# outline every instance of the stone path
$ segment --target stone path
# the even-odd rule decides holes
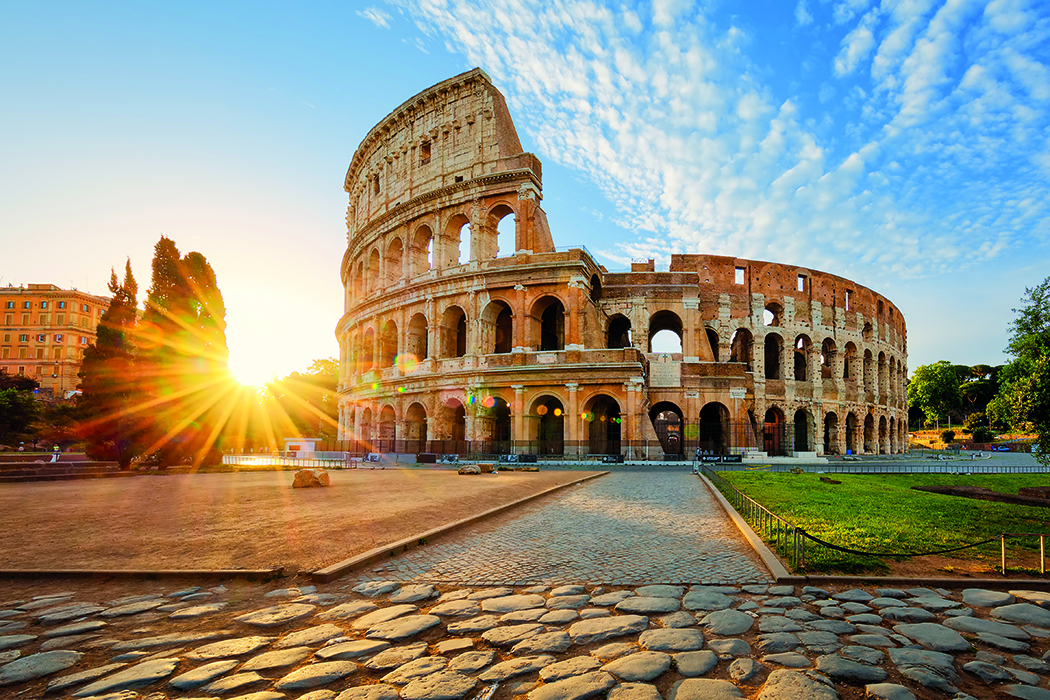
[[[1050,594],[1031,591],[846,589],[759,585],[729,586],[599,586],[461,587],[387,581],[354,581],[296,588],[239,582],[204,590],[193,587],[171,592],[160,583],[117,583],[140,591],[100,602],[77,593],[77,585],[41,594],[39,581],[25,583],[26,598],[0,603],[0,697],[178,700],[192,698],[255,700],[513,700],[699,700],[718,699],[796,700],[870,697],[903,700],[940,697],[1050,699]],[[185,611],[208,608],[192,617]]]
[[[367,575],[374,579],[488,585],[513,585],[574,583],[637,585],[655,581],[667,583],[713,583],[770,582],[771,576],[700,481],[685,468],[639,468],[626,468],[562,491],[534,504],[409,552],[371,570]]]

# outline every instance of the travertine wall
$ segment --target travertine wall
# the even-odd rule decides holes
[[[769,435],[786,429],[794,452],[901,452],[906,428],[906,333],[903,317],[889,300],[844,278],[795,266],[706,255],[673,255],[668,272],[656,272],[653,262],[635,264],[631,272],[607,273],[584,249],[555,250],[543,210],[540,162],[523,152],[503,97],[477,68],[428,89],[400,106],[369,133],[355,154],[346,178],[348,245],[341,267],[346,310],[336,329],[341,349],[340,438],[364,440],[462,440],[490,442],[521,451],[641,452],[643,442],[657,440],[655,415],[668,409],[700,430],[670,444],[662,433],[664,449],[785,449]],[[681,354],[652,354],[649,339],[660,330],[672,330],[683,340]],[[507,216],[513,219],[513,250],[498,248],[498,228]]]

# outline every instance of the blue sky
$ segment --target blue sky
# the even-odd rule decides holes
[[[411,95],[454,74],[481,65],[507,97],[524,145],[544,161],[544,200],[557,246],[583,244],[610,269],[623,269],[633,257],[667,261],[671,252],[710,252],[797,264],[844,275],[889,296],[906,315],[911,367],[945,358],[960,364],[1002,363],[1008,323],[1023,291],[1050,275],[1050,6],[1036,2],[823,1],[742,3],[424,0],[364,3],[6,3],[0,24],[0,284],[47,282],[103,293],[110,269],[130,256],[142,289],[147,287],[152,246],[162,234],[209,257],[227,301],[232,365],[258,379],[306,367],[311,359],[337,353],[332,330],[342,311],[338,266],[345,244],[343,176],[357,146],[371,126]]]

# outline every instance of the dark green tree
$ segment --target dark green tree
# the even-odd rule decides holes
[[[960,390],[958,376],[952,364],[945,359],[932,364],[920,366],[914,371],[908,385],[908,400],[909,404],[920,408],[929,421],[947,417],[951,411],[958,407],[960,400]]]
[[[164,467],[189,461],[196,466],[217,461],[220,433],[235,386],[228,371],[228,351],[225,334],[225,308],[214,272],[203,255],[194,251],[182,256],[173,241],[162,236],[156,245],[152,266],[152,276],[139,336],[140,350],[138,357],[140,375],[152,413],[147,450],[154,462]]]
[[[87,455],[93,459],[117,461],[122,469],[127,469],[134,458],[141,453],[149,418],[149,411],[144,405],[135,359],[136,346],[134,340],[137,329],[137,286],[128,260],[122,284],[113,270],[108,287],[113,297],[98,326],[96,343],[86,350],[79,374],[82,394],[78,401],[79,414],[83,417],[77,432],[87,445]]]

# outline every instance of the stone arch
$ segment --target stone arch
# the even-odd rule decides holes
[[[406,446],[408,452],[427,452],[428,430],[427,413],[425,407],[419,402],[413,402],[405,412],[405,428],[406,432],[405,440],[411,444]]]
[[[784,310],[782,305],[777,302],[770,302],[765,307],[763,313],[763,324],[766,326],[779,326],[783,325],[783,318]]]
[[[517,249],[516,231],[517,227],[516,221],[517,215],[512,207],[504,203],[500,203],[489,211],[488,218],[488,227],[493,238],[491,249],[491,255],[486,255],[485,258],[506,257],[513,256]]]
[[[738,328],[733,334],[731,341],[730,362],[744,363],[746,366],[746,371],[753,371],[753,350],[754,340],[750,331],[745,328]]]
[[[385,260],[385,285],[392,286],[402,279],[403,273],[404,245],[400,237],[395,237],[388,243]]]
[[[685,425],[684,416],[680,408],[672,402],[663,401],[657,403],[650,409],[649,416],[665,454],[682,455],[684,450]]]
[[[587,424],[588,446],[588,454],[621,454],[622,417],[619,404],[613,397],[603,394],[594,395],[585,403],[582,418]]]
[[[416,360],[421,361],[429,357],[428,336],[428,329],[427,320],[424,314],[420,313],[416,313],[410,318],[406,335],[406,345],[405,352],[410,356]]]
[[[481,329],[480,350],[481,354],[499,354],[510,353],[513,347],[513,313],[510,304],[500,299],[494,299],[487,304],[480,317]]]
[[[812,343],[808,335],[801,334],[795,338],[793,356],[793,373],[795,381],[807,381],[809,370],[809,358],[812,348]]]
[[[530,315],[530,329],[532,346],[536,349],[542,351],[552,351],[564,349],[565,328],[565,307],[561,299],[552,295],[541,296],[533,305]]]
[[[720,340],[717,331],[710,327],[706,327],[705,330],[706,337],[712,353],[712,362],[719,362],[719,352]]]
[[[398,330],[396,322],[392,319],[389,319],[383,323],[381,330],[379,367],[382,368],[395,366],[398,353]]]
[[[764,339],[764,371],[766,380],[777,380],[782,378],[781,368],[782,346],[783,342],[781,336],[776,333],[767,333]]]
[[[836,360],[837,348],[834,340],[830,338],[823,339],[821,347],[821,377],[825,379],[833,378],[834,365]]]
[[[677,350],[670,351],[681,353],[683,344],[683,324],[681,318],[674,312],[667,310],[660,310],[650,316],[648,334],[648,352],[652,353],[654,341],[658,334],[671,334],[677,337]],[[669,335],[667,335],[665,342],[671,343]]]
[[[828,412],[825,416],[824,421],[824,454],[839,454],[838,444],[839,432],[838,418],[836,413],[832,412]]]
[[[446,358],[463,357],[466,353],[467,341],[466,314],[459,306],[451,305],[444,312],[438,329],[439,333],[439,357]]]
[[[699,414],[698,429],[698,448],[704,454],[728,454],[730,446],[730,414],[728,408],[718,402],[711,402],[704,405]]]
[[[812,434],[812,417],[806,409],[801,408],[796,410],[793,417],[794,437],[794,452],[810,452],[814,451],[811,438]]]
[[[769,407],[765,413],[763,423],[763,449],[769,456],[786,456],[786,426],[784,413],[779,407]]]
[[[551,394],[544,394],[534,399],[529,415],[533,418],[535,426],[535,434],[529,437],[536,440],[537,454],[564,454],[565,412],[564,404],[560,398]]]
[[[426,273],[432,268],[433,258],[434,236],[429,226],[424,224],[418,227],[412,237],[409,252],[409,275],[414,276]]]
[[[632,347],[631,330],[631,320],[622,314],[614,314],[609,320],[607,334],[607,347],[612,349]]]

